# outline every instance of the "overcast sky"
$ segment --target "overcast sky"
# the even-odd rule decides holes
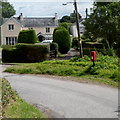
[[[7,0],[10,2],[62,2],[60,1],[65,2],[73,2],[75,0]],[[77,2],[90,2],[94,0],[92,0],[77,0]]]
[[[16,16],[18,16],[22,12],[25,17],[34,16],[54,16],[55,12],[56,13],[58,14],[58,18],[61,18],[62,16],[69,15],[73,12],[74,8],[73,4],[69,4],[65,6],[62,5],[62,3],[71,2],[75,0],[44,0],[44,3],[43,0],[8,0],[14,7],[16,11]],[[92,8],[92,5],[93,1],[91,0],[77,0],[78,4],[77,3],[78,7],[78,11],[84,18],[85,16],[85,11],[87,7],[90,13],[90,8]]]

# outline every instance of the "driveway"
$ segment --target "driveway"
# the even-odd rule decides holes
[[[118,89],[112,88],[105,86],[94,85],[85,83],[79,83],[67,80],[67,76],[65,81],[60,78],[54,77],[50,77],[42,75],[26,75],[12,74],[4,73],[3,72],[2,77],[6,78],[11,84],[12,87],[17,91],[20,96],[28,102],[35,105],[39,108],[43,107],[47,109],[51,110],[54,115],[54,117],[59,118],[63,117],[64,118],[118,118]]]

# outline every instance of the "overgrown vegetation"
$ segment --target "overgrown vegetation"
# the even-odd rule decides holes
[[[115,86],[118,86],[118,82],[120,82],[120,76],[118,72],[118,59],[117,57],[107,56],[98,55],[97,57],[97,61],[95,62],[95,66],[93,67],[89,57],[88,56],[84,56],[84,58],[80,58],[78,57],[72,58],[69,60],[63,60],[45,61],[41,63],[27,64],[21,64],[11,67],[9,67],[6,71],[6,72],[10,72],[24,74],[29,74],[27,73],[34,74],[48,74],[52,75],[69,76],[84,77],[88,76],[91,78],[92,76],[92,79],[97,78],[99,79],[96,79],[96,83],[98,80],[99,82]]]
[[[1,98],[2,104],[2,117],[5,118],[13,118],[11,119],[16,118],[44,118],[44,117],[40,111],[36,109],[36,108],[31,105],[27,103],[18,96],[16,92],[12,89],[8,81],[4,79],[0,79],[0,80],[2,83],[2,100]]]

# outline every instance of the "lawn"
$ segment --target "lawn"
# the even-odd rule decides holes
[[[13,118],[11,119],[16,118],[44,118],[44,115],[37,109],[31,105],[27,103],[19,97],[17,93],[12,89],[8,81],[4,79],[0,79],[0,80],[2,84],[2,100],[1,98],[2,104],[1,102],[2,106],[2,117],[5,118]]]
[[[46,61],[38,63],[24,64],[18,64],[13,66],[6,69],[5,72],[17,73],[22,74],[47,74],[51,75],[68,76],[79,77],[86,78],[93,82],[96,82],[110,85],[118,87],[118,82],[120,82],[120,76],[118,73],[118,58],[114,56],[115,57],[109,56],[104,56],[98,55],[97,57],[97,61],[95,62],[95,66],[92,66],[92,62],[91,62],[89,57],[88,56],[84,56],[84,58],[77,58],[79,57],[72,58],[69,60],[60,60]]]

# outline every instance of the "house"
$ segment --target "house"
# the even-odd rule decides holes
[[[1,26],[1,42],[0,44],[3,45],[15,45],[17,42],[18,36],[20,31],[23,30],[33,29],[35,30],[39,40],[41,41],[45,39],[46,40],[52,40],[54,28],[55,29],[58,25],[57,15],[56,12],[54,17],[23,17],[23,16],[22,12],[19,17],[12,17],[8,19],[8,18],[3,19],[3,24]]]
[[[72,37],[78,37],[78,35],[76,23],[73,23],[70,28],[70,30]],[[85,26],[81,23],[86,19],[81,19],[79,23],[80,31],[80,36],[82,36],[85,30]]]

